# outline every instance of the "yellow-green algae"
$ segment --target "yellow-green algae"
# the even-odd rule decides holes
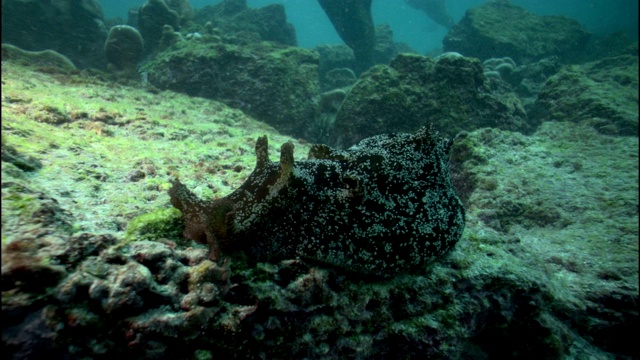
[[[267,134],[270,140],[270,154],[277,154],[281,143],[294,141],[297,154],[306,154],[309,145],[279,134],[272,128],[218,102],[169,92],[160,92],[141,81],[124,84],[114,82],[108,77],[97,73],[41,71],[10,61],[2,61],[2,96],[3,142],[25,155],[33,156],[42,162],[43,168],[30,174],[21,182],[58,200],[62,208],[69,210],[75,217],[77,229],[96,232],[105,231],[121,232],[126,229],[128,221],[140,215],[170,208],[167,192],[170,177],[178,177],[198,194],[205,197],[222,197],[240,185],[252,170],[255,162],[254,147],[257,136]],[[5,182],[18,173],[13,165],[3,162],[2,169]],[[14,204],[4,207],[2,215],[13,216],[7,209],[26,206],[23,198]]]
[[[177,239],[181,239],[181,233],[180,229],[183,225],[183,221],[181,212],[174,208],[167,208],[144,214],[136,217],[129,222],[124,236],[125,240],[153,240],[168,236]]]

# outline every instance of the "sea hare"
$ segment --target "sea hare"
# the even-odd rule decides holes
[[[243,249],[250,258],[260,261],[296,258],[329,265],[357,273],[387,277],[417,269],[451,249],[461,236],[464,226],[464,209],[452,186],[448,166],[449,141],[441,138],[432,130],[426,127],[413,134],[386,134],[365,139],[347,150],[336,150],[324,145],[313,145],[306,160],[293,162],[293,143],[282,144],[279,164],[268,159],[268,144],[266,136],[258,138],[256,145],[257,165],[244,184],[227,196],[209,201],[203,201],[176,180],[169,192],[172,204],[184,213],[186,238],[209,245],[211,259],[218,262],[224,250]]]

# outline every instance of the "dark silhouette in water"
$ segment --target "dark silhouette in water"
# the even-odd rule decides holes
[[[448,29],[452,27],[455,23],[453,19],[446,11],[445,4],[445,0],[404,0],[408,5],[412,7],[423,11],[430,18],[437,23],[447,28]]]
[[[342,40],[353,50],[356,61],[356,72],[360,73],[369,68],[373,63],[373,55],[375,44],[375,29],[371,12],[371,8],[372,0],[317,0],[329,18]],[[423,11],[432,20],[448,29],[452,27],[455,23],[452,17],[446,12],[445,5],[445,0],[405,0],[406,3],[412,7]]]
[[[371,12],[371,6],[372,0],[317,0],[329,18],[338,33],[342,39],[353,51],[355,56],[357,68],[355,70],[359,73],[369,68],[372,64],[372,59],[375,42],[375,29]]]

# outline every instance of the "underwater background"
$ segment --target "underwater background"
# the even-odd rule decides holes
[[[515,0],[511,2],[539,15],[563,15],[579,21],[588,31],[598,34],[605,34],[620,31],[626,32],[629,36],[638,38],[638,2],[629,0],[593,0],[589,1],[573,0],[556,1],[552,0]],[[397,40],[406,42],[421,54],[440,47],[447,30],[401,0],[373,1],[372,11],[375,23],[387,23],[391,25]],[[298,44],[303,47],[311,47],[326,43],[331,44],[340,42],[340,38],[328,19],[322,15],[321,8],[317,1],[304,0],[247,0],[249,7],[260,7],[270,4],[276,3],[285,5],[287,17],[297,30]],[[128,9],[141,6],[144,0],[100,0],[106,18],[117,17],[126,18]],[[463,17],[466,10],[482,4],[485,0],[461,0],[446,2],[446,10],[457,21]],[[198,8],[219,3],[221,1],[203,0],[190,1],[194,8]]]
[[[638,1],[428,0],[143,0],[2,0],[2,353],[10,359],[98,359],[120,357],[151,359],[640,359],[634,336],[638,329],[638,212]]]

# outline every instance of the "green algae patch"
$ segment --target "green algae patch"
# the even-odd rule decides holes
[[[30,217],[32,213],[36,211],[39,207],[38,203],[34,195],[29,195],[21,194],[17,192],[13,192],[8,195],[3,197],[3,203],[6,201],[7,216],[16,216],[20,218],[26,218]],[[3,206],[3,210],[6,208]]]
[[[3,61],[2,140],[5,153],[14,157],[3,156],[3,178],[9,177],[55,199],[63,209],[72,210],[76,226],[81,231],[123,233],[132,218],[166,207],[168,202],[167,185],[172,178],[179,178],[200,197],[209,198],[224,196],[240,185],[250,173],[255,160],[253,153],[256,137],[267,134],[272,141],[270,152],[274,154],[281,144],[292,139],[278,133],[271,127],[217,101],[190,97],[168,91],[156,92],[143,82],[118,83],[107,81],[104,75],[90,72],[44,73],[11,60]],[[295,141],[298,152],[306,153],[310,145]],[[32,164],[27,173],[24,164]]]
[[[168,208],[149,213],[144,214],[136,217],[129,222],[124,237],[124,241],[152,240],[163,239],[184,239],[181,235],[182,219],[182,213],[178,210],[174,208]]]

